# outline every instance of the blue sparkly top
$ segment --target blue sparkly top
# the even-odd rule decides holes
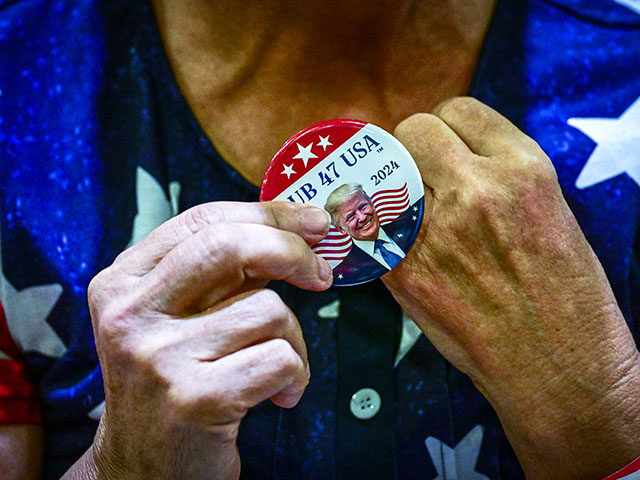
[[[0,155],[2,288],[0,300],[11,318],[28,330],[41,332],[42,341],[21,344],[31,372],[43,398],[46,439],[44,478],[57,478],[91,444],[104,395],[86,300],[86,289],[91,278],[146,231],[177,212],[209,200],[257,200],[258,190],[227,165],[201,130],[179,91],[163,51],[150,6],[145,1],[49,0],[0,0]],[[298,408],[284,411],[267,402],[251,410],[242,424],[239,441],[245,479],[296,478],[513,479],[524,478],[495,413],[468,378],[447,363],[423,336],[394,369],[402,322],[401,311],[379,281],[362,286],[310,294],[280,283],[274,286],[299,317],[308,345],[313,378]],[[640,177],[640,3],[636,0],[534,0],[498,3],[470,93],[504,114],[540,143],[554,163],[566,198],[604,267],[626,319],[635,335],[640,314],[640,280],[637,260]],[[379,414],[365,422],[349,413],[349,398],[362,387],[375,388],[383,400]],[[43,307],[45,314],[22,318],[13,307],[26,299]]]

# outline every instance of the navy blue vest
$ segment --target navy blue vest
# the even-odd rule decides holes
[[[168,66],[149,5],[143,1],[51,0],[12,1],[0,1],[0,159],[2,275],[18,291],[37,285],[60,285],[62,290],[46,320],[66,348],[64,354],[50,356],[32,348],[26,355],[34,380],[39,384],[45,407],[46,449],[45,478],[57,478],[91,443],[97,422],[88,415],[105,399],[86,302],[86,288],[91,278],[131,242],[137,215],[168,215],[208,200],[257,200],[257,190],[224,162],[190,113]],[[313,379],[298,408],[284,411],[266,402],[251,410],[242,425],[239,441],[245,479],[300,478],[515,479],[523,476],[494,412],[468,379],[447,363],[423,336],[396,368],[393,364],[401,329],[401,311],[379,281],[362,286],[310,294],[282,284],[273,285],[300,318],[309,351]],[[638,335],[640,292],[638,272],[639,144],[640,48],[640,16],[630,0],[534,0],[499,3],[486,40],[470,93],[498,110],[538,141],[551,158],[568,201],[604,267],[630,327]],[[357,420],[349,411],[349,397],[361,387],[374,387],[382,397],[382,411],[369,421]],[[138,204],[137,182],[146,183],[157,196],[153,213]],[[457,473],[447,470],[456,457]]]

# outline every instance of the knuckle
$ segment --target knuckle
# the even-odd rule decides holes
[[[553,179],[556,179],[556,173],[551,161],[536,141],[523,134],[517,137],[506,140],[503,148],[510,161],[511,166],[519,175]]]
[[[525,188],[535,187],[539,188],[546,187],[557,183],[557,175],[554,166],[548,157],[537,146],[537,150],[527,148],[521,149],[515,158],[517,158],[512,173],[512,178],[516,183]]]
[[[396,127],[393,134],[401,140],[411,138],[418,132],[422,131],[426,123],[430,121],[432,115],[425,113],[415,113],[400,122]]]
[[[92,314],[96,344],[99,353],[115,359],[119,358],[125,361],[135,361],[140,356],[139,352],[145,347],[144,341],[150,334],[141,335],[139,326],[140,320],[145,314],[143,305],[137,301],[134,295],[111,298],[99,311]]]
[[[283,339],[275,339],[270,342],[272,350],[271,353],[273,365],[278,373],[283,376],[294,377],[300,367],[302,369],[302,360],[293,348],[289,342]]]
[[[113,281],[113,271],[114,267],[110,266],[97,273],[91,280],[87,289],[87,297],[90,304],[96,307],[101,306],[106,301],[108,297],[107,293],[112,289],[114,284],[116,285],[119,283]]]
[[[262,311],[266,313],[266,321],[273,327],[284,327],[288,321],[290,315],[290,311],[279,295],[274,291],[269,289],[265,289],[255,293],[255,300],[262,310]]]
[[[193,234],[212,224],[212,212],[214,209],[213,204],[208,203],[206,204],[200,204],[190,208],[180,215],[180,219],[185,227]]]
[[[216,431],[231,438],[235,438],[240,419],[244,417],[251,405],[231,392],[221,388],[204,388],[192,382],[177,380],[167,389],[166,402],[167,415],[174,423],[195,425],[199,427],[215,425]]]
[[[136,278],[132,278],[125,274],[115,261],[112,265],[97,273],[91,280],[87,288],[87,298],[90,310],[91,316],[94,320],[102,316],[102,312],[113,307],[113,303],[117,300],[122,300],[124,292],[131,292],[136,286]]]
[[[237,262],[239,253],[239,247],[238,236],[233,234],[233,229],[232,225],[228,224],[221,228],[207,228],[194,238],[196,239],[193,246],[195,254],[199,256],[201,264],[219,264],[222,266],[230,267]]]
[[[459,96],[450,98],[442,102],[437,108],[440,115],[445,117],[451,114],[460,115],[464,115],[477,109],[481,102],[471,97]]]
[[[538,181],[548,182],[549,181],[556,182],[557,178],[557,175],[552,163],[546,156],[530,156],[531,160],[528,163],[528,168],[534,178]]]
[[[93,277],[88,286],[87,291],[87,296],[90,307],[93,310],[97,310],[100,305],[101,295],[103,288],[103,284],[104,270]]]
[[[104,308],[98,317],[94,319],[96,341],[99,345],[122,345],[125,339],[129,334],[131,330],[130,320],[135,314],[135,307],[114,302]]]
[[[503,216],[508,215],[514,204],[514,197],[510,190],[501,184],[484,181],[477,181],[473,187],[466,190],[463,195],[465,207],[467,211],[490,223]]]
[[[272,201],[267,202],[263,202],[261,205],[263,209],[264,215],[268,218],[272,219],[274,226],[279,229],[282,228],[281,218],[285,218],[286,215],[294,213],[292,208],[294,204],[292,202]]]

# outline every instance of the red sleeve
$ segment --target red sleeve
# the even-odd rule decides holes
[[[622,480],[628,477],[632,474],[640,471],[640,457],[639,457],[628,465],[615,473],[602,480]],[[639,478],[637,475],[632,478]]]
[[[11,337],[2,305],[0,303],[0,424],[41,424],[41,408],[37,390],[28,380],[28,372],[22,356]]]

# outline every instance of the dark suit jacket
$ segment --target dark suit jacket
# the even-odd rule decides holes
[[[379,277],[388,271],[384,266],[354,244],[344,261],[334,268],[334,285],[353,285],[363,283]],[[410,206],[407,211],[392,222],[381,227],[394,242],[407,254],[416,237],[422,220],[423,202],[423,197],[418,201]]]

